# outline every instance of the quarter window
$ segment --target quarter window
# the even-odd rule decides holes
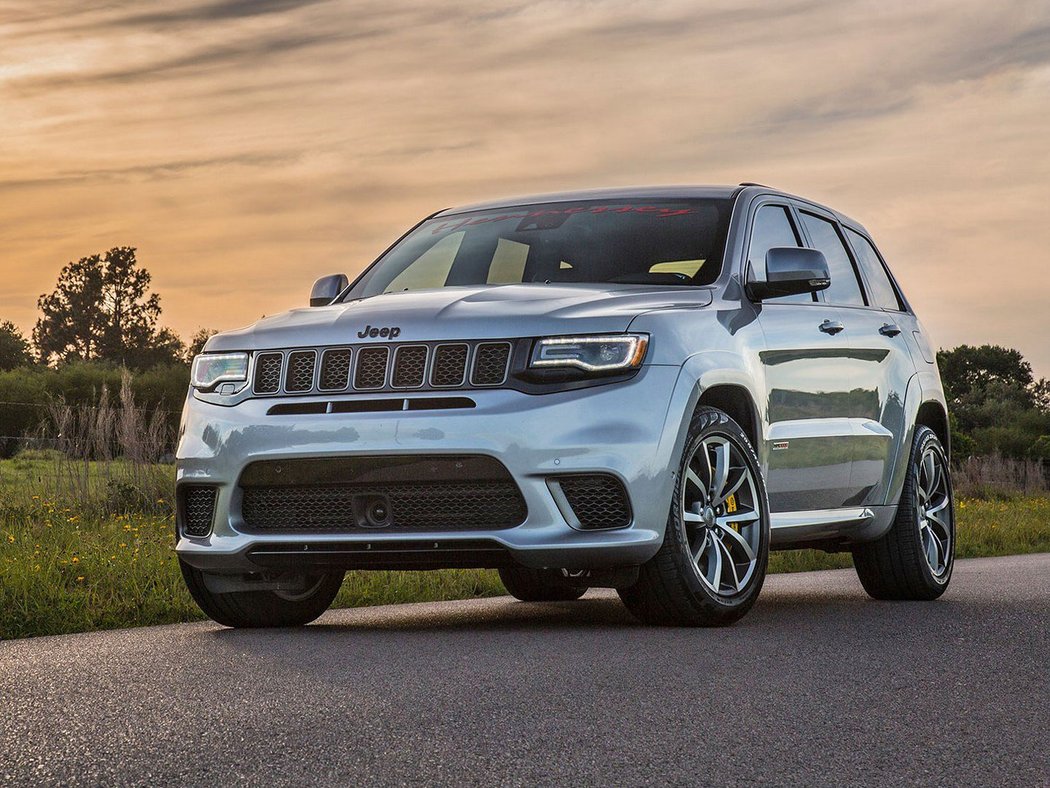
[[[799,247],[801,242],[792,222],[788,208],[778,205],[764,205],[757,211],[754,221],[748,256],[752,270],[765,271],[766,254],[769,249],[779,247]],[[797,295],[778,297],[772,303],[792,302],[801,303],[810,303],[816,300],[816,295],[812,293],[802,293]]]
[[[834,222],[829,221],[813,214],[802,212],[803,222],[816,249],[822,252],[827,260],[831,277],[831,284],[825,291],[825,300],[831,304],[863,306],[865,302],[857,274],[843,240]]]
[[[904,307],[878,253],[869,240],[859,233],[847,228],[847,232],[857,255],[858,261],[864,272],[872,292],[874,304],[881,308],[896,311],[904,311]]]

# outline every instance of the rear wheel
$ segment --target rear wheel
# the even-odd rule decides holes
[[[498,570],[501,581],[511,595],[522,601],[530,602],[545,601],[570,601],[578,599],[586,592],[587,588],[573,585],[563,576],[560,570],[544,569],[540,570],[523,567],[505,567]]]
[[[947,456],[936,434],[928,427],[918,426],[914,435],[909,463],[895,521],[890,531],[877,541],[853,546],[852,551],[856,570],[863,586],[871,597],[883,600],[931,600],[940,596],[948,586],[954,563],[955,537],[954,500]]]
[[[204,573],[180,560],[181,570],[191,596],[208,617],[225,626],[239,628],[297,627],[310,623],[325,612],[337,595],[345,573],[339,572],[305,576],[294,587],[280,591],[262,590],[215,592],[208,588]]]
[[[744,615],[755,602],[764,580],[769,550],[769,517],[766,493],[757,457],[744,431],[722,410],[701,406],[693,417],[676,483],[664,541],[657,555],[641,567],[637,583],[618,592],[631,613],[646,623],[681,626],[718,626],[730,624]]]

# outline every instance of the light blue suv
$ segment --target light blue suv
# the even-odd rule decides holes
[[[820,205],[760,185],[685,187],[590,191],[508,200],[438,212],[410,230],[351,283],[341,274],[315,283],[310,304],[213,337],[194,363],[178,448],[178,556],[190,591],[207,615],[228,626],[292,626],[310,622],[330,606],[346,569],[498,568],[508,592],[525,601],[575,600],[589,587],[615,587],[631,612],[647,623],[679,625],[726,625],[746,613],[761,590],[770,548],[851,551],[863,586],[876,599],[933,599],[945,591],[954,565],[954,521],[945,402],[931,344],[869,235],[856,221]]]

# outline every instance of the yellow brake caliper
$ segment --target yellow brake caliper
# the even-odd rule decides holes
[[[738,507],[734,494],[729,496],[726,500],[726,513],[729,514],[736,512]],[[731,523],[730,525],[733,530],[739,533],[740,529],[739,523]]]

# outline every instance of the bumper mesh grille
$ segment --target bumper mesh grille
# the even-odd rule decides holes
[[[607,474],[591,474],[559,477],[557,481],[582,528],[590,530],[627,527],[631,520],[631,510],[623,485],[617,478]]]
[[[183,533],[188,536],[201,537],[207,536],[211,531],[214,517],[216,494],[216,488],[207,486],[191,485],[182,488],[177,500],[180,511],[179,519]]]
[[[288,532],[317,531],[340,532],[377,531],[361,521],[362,505],[379,497],[389,503],[389,523],[378,531],[456,531],[514,527],[524,522],[527,512],[525,501],[507,469],[494,458],[479,456],[418,456],[414,455],[255,462],[243,472],[240,482],[243,529],[256,532]]]

